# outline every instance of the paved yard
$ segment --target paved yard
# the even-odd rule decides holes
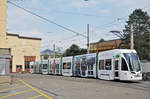
[[[2,86],[0,87],[1,89],[0,90],[7,90],[7,88],[12,88],[7,92],[0,91],[0,99],[5,96],[6,99],[31,99],[35,98],[40,99],[48,99],[46,98],[51,97],[54,99],[149,99],[150,97],[150,82],[142,82],[144,81],[136,82],[127,82],[111,81],[107,81],[95,79],[80,78],[68,77],[57,76],[51,75],[31,74],[13,74],[13,79],[21,79],[21,81],[13,80],[13,88],[12,85],[8,86]],[[7,94],[13,94],[12,96],[10,95],[10,96]],[[5,89],[2,87],[6,87]],[[37,92],[40,91],[41,93]],[[34,88],[36,89],[31,89]],[[25,80],[25,84],[24,82]]]

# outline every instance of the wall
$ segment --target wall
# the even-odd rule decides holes
[[[6,3],[7,5],[6,0],[0,0],[0,48],[5,48],[6,42],[6,23],[7,13],[6,15],[7,11],[7,8]]]
[[[24,56],[36,56],[36,61],[39,61],[40,59],[40,41],[42,40],[30,39],[21,37],[23,38],[21,38],[17,35],[7,35],[7,47],[10,48],[11,48],[11,56],[13,56],[12,63],[12,72],[16,72],[16,65],[22,65],[22,69],[23,71],[25,70],[24,61]]]
[[[95,53],[95,52],[99,52],[108,50],[120,48],[119,47],[121,43],[121,40],[119,39],[115,39],[117,40],[113,40],[101,42],[91,43],[90,46],[90,52]]]

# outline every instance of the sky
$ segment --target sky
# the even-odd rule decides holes
[[[86,1],[82,0],[8,0],[30,11],[35,13],[56,23],[60,25],[68,28],[81,34],[86,35],[87,35],[87,24],[91,25],[90,26],[90,43],[96,42],[100,40],[102,38],[106,40],[109,40],[116,39],[118,38],[109,31],[114,30],[122,31],[128,19],[128,17],[135,9],[140,8],[146,11],[150,14],[150,1],[148,0],[90,0]],[[82,48],[86,48],[87,40],[87,38],[78,35],[72,32],[66,30],[54,24],[48,22],[28,13],[23,10],[12,5],[8,3],[7,6],[8,6],[7,15],[7,32],[10,33],[18,34],[22,36],[25,36],[42,38],[41,45],[41,50],[48,49],[53,49],[53,44],[57,45],[56,46],[56,49],[59,49],[63,51],[69,47],[73,44],[77,44],[78,45]]]

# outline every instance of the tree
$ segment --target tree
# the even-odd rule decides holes
[[[65,51],[63,56],[73,56],[82,54],[86,54],[87,50],[85,49],[80,48],[78,45],[73,44],[67,49],[65,50],[67,51]]]
[[[102,37],[99,41],[100,42],[104,42],[105,41]]]
[[[129,47],[130,43],[130,35],[131,31],[130,33],[131,29],[130,31],[131,24],[133,25],[134,41],[134,47],[137,51],[138,55],[139,53],[140,59],[150,59],[150,53],[149,40],[150,42],[149,36],[150,30],[149,32],[150,28],[150,18],[148,14],[140,9],[135,9],[137,10],[134,10],[132,14],[129,17],[128,22],[127,20],[127,25],[125,25],[125,29],[123,30],[125,38],[125,43],[128,44],[128,49],[130,46]]]
[[[87,53],[87,49],[81,48],[80,53],[81,54],[86,54]]]

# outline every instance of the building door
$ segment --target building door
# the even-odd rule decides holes
[[[13,60],[13,56],[11,56],[10,61],[10,73],[12,73],[12,65],[13,61],[11,60]]]

